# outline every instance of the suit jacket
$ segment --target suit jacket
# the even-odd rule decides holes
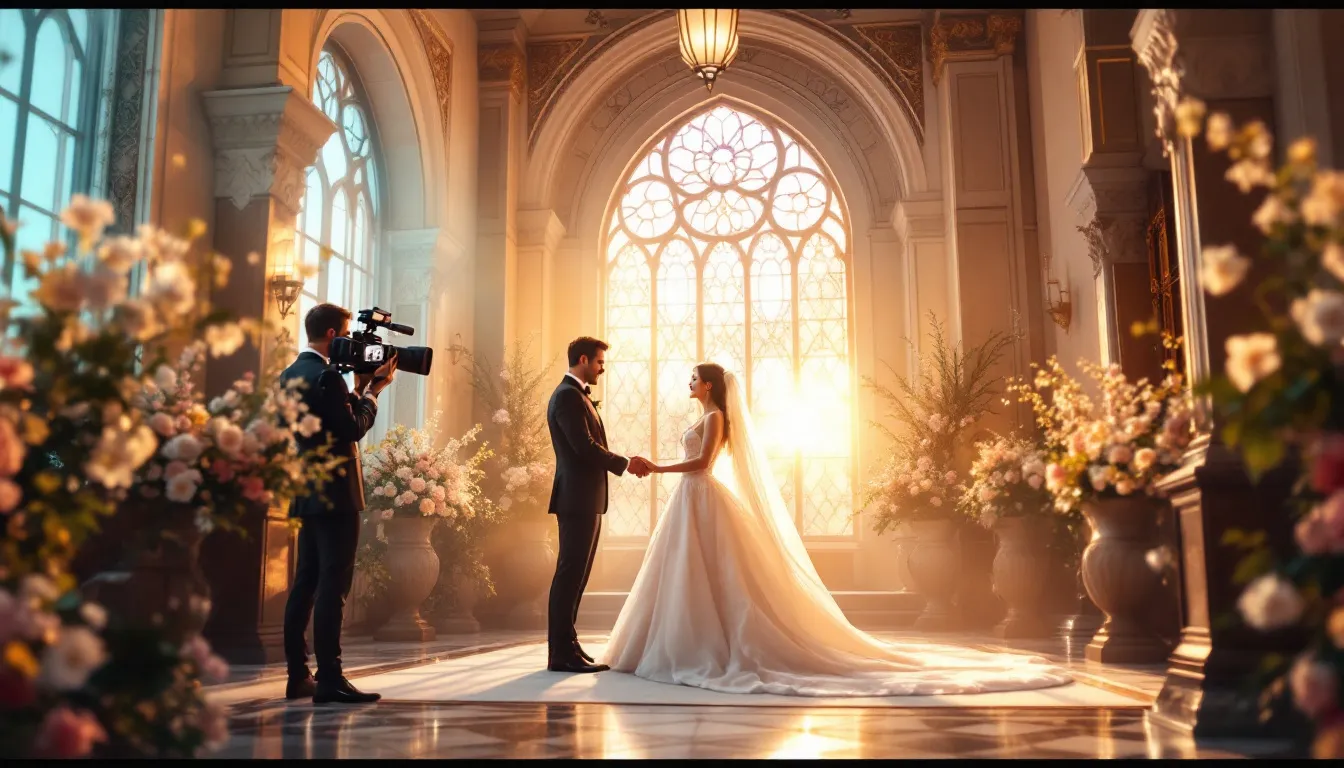
[[[564,516],[600,515],[606,512],[608,505],[608,473],[622,475],[630,460],[607,451],[606,434],[599,414],[577,380],[566,375],[551,396],[546,414],[556,462],[556,468],[548,513]]]
[[[307,383],[301,394],[311,413],[321,418],[322,429],[309,438],[296,434],[299,449],[310,450],[331,441],[330,454],[347,460],[335,468],[332,479],[319,487],[310,485],[310,494],[295,498],[290,507],[290,517],[308,517],[324,515],[356,515],[365,509],[365,497],[358,443],[372,426],[377,412],[376,403],[371,399],[352,394],[343,377],[315,352],[303,351],[281,375],[282,382],[300,378]]]

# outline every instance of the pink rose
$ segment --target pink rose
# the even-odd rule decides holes
[[[169,438],[175,436],[177,430],[172,416],[163,412],[159,412],[152,415],[148,420],[148,424],[160,437]]]
[[[222,459],[215,459],[211,468],[211,472],[222,482],[226,483],[233,479],[235,475],[233,467],[227,462]]]
[[[1344,486],[1344,435],[1333,433],[1328,435],[1319,442],[1312,469],[1312,486],[1318,492],[1324,494],[1332,493]]]
[[[42,724],[36,745],[38,753],[43,757],[59,759],[85,757],[92,751],[94,743],[106,742],[107,735],[100,723],[87,711],[74,711],[63,705],[49,711]]]
[[[15,475],[21,469],[26,452],[26,447],[21,440],[13,424],[6,418],[0,418],[0,477],[7,477]]]
[[[1289,682],[1295,704],[1298,709],[1314,719],[1331,711],[1336,707],[1337,683],[1334,671],[1330,666],[1323,664],[1308,656],[1304,655],[1295,662],[1289,674]]]
[[[188,471],[189,467],[185,462],[179,460],[175,460],[168,463],[163,470],[163,478],[170,479],[183,472]]]
[[[0,356],[0,389],[12,388],[17,389],[29,389],[34,377],[34,371],[30,363],[19,357]]]
[[[266,490],[262,479],[255,476],[245,477],[241,482],[243,496],[250,501],[258,502],[263,501],[268,494]]]
[[[0,478],[0,514],[8,514],[17,508],[22,499],[22,492],[19,486],[8,479]]]

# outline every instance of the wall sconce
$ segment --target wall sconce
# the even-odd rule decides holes
[[[1071,323],[1072,311],[1071,298],[1067,289],[1062,287],[1058,279],[1053,277],[1051,269],[1051,258],[1045,254],[1043,261],[1045,280],[1045,297],[1046,309],[1054,322],[1067,333]]]
[[[449,354],[451,364],[455,366],[459,364],[462,355],[467,349],[461,344],[462,338],[461,333],[458,332],[453,335],[454,342],[447,350]]]
[[[272,275],[269,280],[269,287],[271,296],[276,303],[282,318],[287,318],[299,296],[303,283],[289,268],[282,268]]]

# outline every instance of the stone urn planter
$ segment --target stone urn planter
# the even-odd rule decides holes
[[[909,530],[913,538],[908,560],[908,569],[914,591],[924,597],[926,602],[923,611],[913,624],[914,629],[920,631],[946,631],[955,628],[951,602],[959,583],[961,558],[956,539],[956,523],[951,520],[918,520],[909,522]]]
[[[473,613],[480,600],[482,586],[476,579],[454,570],[449,577],[452,581],[453,597],[452,603],[441,616],[436,619],[435,627],[441,634],[473,634],[481,631],[480,623]]]
[[[1170,651],[1168,644],[1147,623],[1149,608],[1161,591],[1161,577],[1146,563],[1146,553],[1157,545],[1157,528],[1160,513],[1167,502],[1161,499],[1144,496],[1099,499],[1083,504],[1083,512],[1094,534],[1082,556],[1082,575],[1087,594],[1105,615],[1104,624],[1085,649],[1084,658],[1096,662],[1139,664],[1163,662]]]
[[[406,641],[423,642],[435,639],[435,628],[422,618],[420,608],[432,591],[439,577],[440,563],[438,555],[431,544],[430,535],[438,518],[418,517],[394,517],[384,521],[384,535],[387,542],[385,562],[388,573],[387,600],[391,607],[391,615],[387,622],[373,633],[374,641]]]
[[[1049,521],[1035,516],[1021,517],[999,517],[993,525],[998,545],[992,568],[994,589],[1007,606],[1007,615],[992,631],[999,638],[1038,638],[1050,636],[1054,630],[1044,615],[1043,604],[1053,567],[1049,557]]]
[[[556,565],[556,553],[550,540],[556,524],[551,517],[542,513],[515,519],[495,529],[490,538],[486,558],[495,586],[496,597],[489,604],[491,624],[500,628],[515,629],[545,629],[547,624],[547,600]]]

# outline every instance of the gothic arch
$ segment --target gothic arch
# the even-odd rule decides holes
[[[319,12],[314,29],[308,72],[314,72],[323,46],[330,39],[337,42],[352,62],[367,91],[377,129],[385,176],[383,213],[386,230],[411,230],[445,225],[447,194],[447,157],[441,116],[433,106],[438,103],[430,62],[407,11],[363,10],[332,10]]]
[[[730,76],[719,81],[718,91],[767,110],[807,135],[827,158],[840,181],[847,187],[856,216],[860,206],[854,182],[862,178],[871,220],[886,221],[892,204],[928,189],[922,150],[913,126],[879,80],[848,48],[806,23],[765,11],[743,10],[740,23],[743,51]],[[574,235],[592,223],[586,211],[566,210],[564,204],[602,189],[603,205],[619,171],[608,168],[614,153],[622,165],[635,151],[625,152],[623,135],[636,134],[640,143],[670,121],[704,103],[708,94],[680,60],[676,48],[675,19],[670,17],[651,23],[616,42],[569,84],[539,133],[528,162],[522,190],[525,208],[554,208]],[[592,141],[590,123],[610,113],[610,124],[599,142]],[[576,186],[575,155],[582,161],[584,182]],[[891,174],[868,171],[890,168]],[[880,188],[885,179],[891,189]]]

